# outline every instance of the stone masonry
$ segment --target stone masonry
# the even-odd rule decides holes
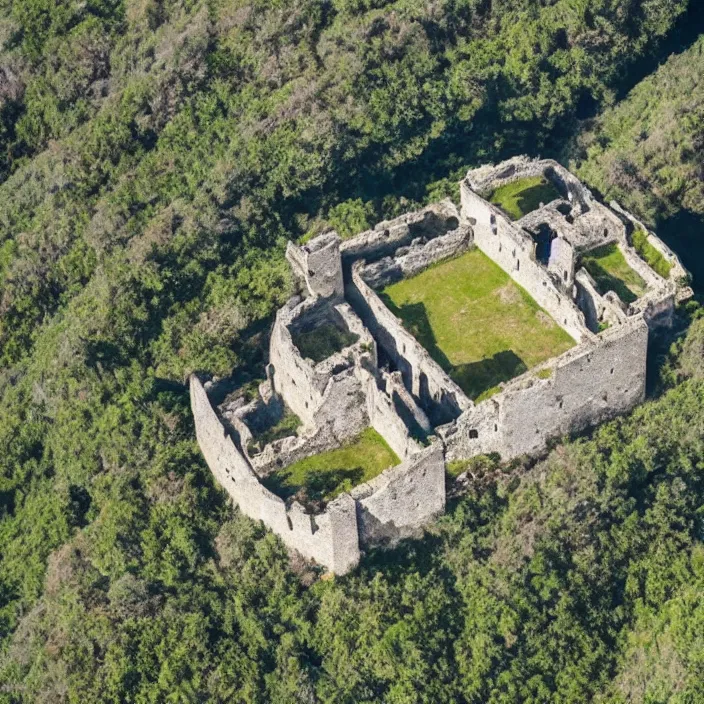
[[[494,452],[505,459],[542,452],[550,439],[586,428],[630,409],[644,398],[648,340],[654,330],[671,325],[676,303],[691,295],[686,273],[675,254],[637,219],[613,202],[610,207],[598,202],[580,182],[557,162],[517,157],[499,165],[471,170],[462,182],[460,211],[449,200],[381,224],[344,242],[332,231],[301,245],[288,243],[287,256],[301,291],[277,313],[271,334],[267,375],[254,400],[216,408],[199,377],[191,377],[191,400],[198,441],[209,468],[242,511],[277,533],[289,547],[340,575],[356,567],[364,550],[414,536],[445,509],[445,463]],[[376,291],[476,246],[515,280],[575,340],[576,347],[502,385],[497,393],[481,403],[473,402],[388,309]],[[262,486],[260,479],[301,459],[339,447],[368,427],[376,429],[402,461],[313,513],[296,501],[286,502]],[[629,265],[645,280],[647,291],[628,305],[612,290],[603,295],[580,262],[582,255],[605,244],[616,244]],[[482,195],[513,180],[538,175],[550,180],[561,196],[515,222]],[[347,345],[318,362],[305,357],[295,344],[296,333],[327,325],[343,334]],[[287,408],[302,421],[297,433],[260,447],[252,442],[254,428],[275,422]],[[629,239],[636,229],[646,231],[649,243],[672,265],[668,279],[662,278],[640,258]],[[539,260],[535,243],[541,235],[550,241],[549,254]]]

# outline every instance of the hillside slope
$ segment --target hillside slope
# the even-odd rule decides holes
[[[694,274],[700,289],[704,278],[704,39],[700,39],[687,50],[673,56],[653,74],[638,84],[626,99],[585,125],[568,154],[577,173],[588,183],[609,198],[614,198],[651,223],[679,254]]]

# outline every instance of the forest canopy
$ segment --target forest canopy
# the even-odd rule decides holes
[[[702,694],[704,554],[702,550],[703,329],[695,307],[681,313],[693,326],[656,365],[651,400],[628,417],[555,449],[543,463],[483,467],[487,478],[460,498],[427,538],[369,558],[350,578],[320,581],[305,567],[291,563],[279,540],[233,510],[213,481],[197,449],[184,381],[194,370],[249,379],[261,372],[270,314],[292,291],[283,253],[284,243],[331,226],[347,235],[429,201],[453,194],[465,168],[520,153],[573,159],[588,183],[639,211],[651,224],[704,209],[698,187],[702,131],[699,114],[701,45],[697,43],[624,95],[704,23],[695,0],[331,0],[188,0],[27,0],[0,4],[0,702],[469,702],[698,701]],[[677,129],[659,134],[664,114]],[[618,135],[626,115],[635,127]]]

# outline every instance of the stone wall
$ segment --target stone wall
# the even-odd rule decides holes
[[[421,527],[444,512],[446,496],[445,483],[445,467],[442,444],[437,442],[411,456],[398,466],[387,470],[369,482],[354,488],[351,493],[357,504],[357,517],[361,544],[365,546],[393,544],[406,537],[417,536]]]
[[[466,251],[471,246],[472,238],[471,229],[466,224],[460,226],[449,233],[438,237],[427,242],[418,242],[410,246],[397,249],[395,257],[386,257],[365,267],[362,275],[367,283],[376,290],[406,278],[415,276],[434,264],[459,255]]]
[[[460,387],[455,384],[410,333],[405,330],[400,320],[396,318],[362,277],[363,262],[359,262],[353,266],[350,284],[347,289],[347,296],[354,304],[357,311],[377,342],[401,373],[405,384],[419,402],[433,424],[437,425],[448,422],[460,415],[463,410],[471,404]]]
[[[626,319],[624,310],[626,306],[614,292],[609,291],[603,297],[598,291],[594,280],[585,268],[581,268],[577,273],[575,280],[578,305],[584,313],[587,324],[591,332],[598,333],[601,324],[607,323],[611,325],[624,323]]]
[[[325,428],[335,438],[341,440],[361,432],[368,424],[364,403],[363,390],[354,370],[363,360],[372,365],[376,365],[376,347],[373,339],[358,318],[347,304],[331,305],[317,296],[302,300],[294,298],[277,312],[270,340],[270,362],[274,370],[273,383],[275,392],[281,395],[288,406],[301,420],[304,426],[304,432]],[[357,341],[349,347],[316,364],[312,360],[304,358],[294,343],[291,332],[292,326],[307,315],[319,316],[324,315],[338,315],[348,330],[357,335]]]
[[[512,381],[498,394],[468,410],[454,422],[436,430],[446,444],[446,458],[450,461],[496,451],[506,460],[524,454],[533,454],[543,449],[548,440],[595,424],[628,410],[643,400],[645,392],[648,328],[642,316],[627,320],[601,333],[596,341],[589,341]]]
[[[643,400],[645,392],[648,328],[642,318],[636,318],[600,333],[598,342],[583,345],[562,355],[551,365],[552,375],[544,380],[536,375],[530,387],[522,389],[520,383],[509,386],[498,401],[500,406],[501,456],[509,457],[540,451],[549,439],[594,425],[628,410]]]
[[[319,236],[307,244],[300,246],[289,241],[286,252],[286,256],[296,277],[306,286],[309,295],[337,299],[342,298],[344,291],[340,250],[340,238],[335,231]]]
[[[368,373],[366,398],[367,402],[367,411],[371,425],[384,439],[399,457],[403,460],[420,450],[421,446],[412,436],[411,431],[395,408],[393,396],[389,394],[386,390],[379,387],[379,383],[373,374]]]
[[[416,212],[405,214],[392,220],[380,222],[371,230],[363,232],[350,239],[344,241],[341,246],[342,262],[346,264],[362,259],[373,261],[393,254],[401,247],[409,245],[415,240],[429,241],[456,229],[459,225],[459,213],[451,201],[445,200]]]
[[[246,459],[226,432],[211,403],[203,386],[197,377],[192,376],[190,382],[191,403],[198,442],[206,462],[218,481],[245,515],[262,522],[281,537],[285,544],[336,573],[344,574],[359,563],[359,550],[355,501],[348,495],[343,495],[328,505],[324,513],[310,516],[297,501],[288,509],[283,500],[262,486]]]
[[[465,180],[461,185],[462,215],[472,226],[474,233],[474,243],[531,295],[534,300],[554,318],[556,322],[578,342],[590,336],[583,315],[569,295],[558,288],[547,270],[535,260],[533,239],[517,227],[496,207],[486,201],[474,192]]]

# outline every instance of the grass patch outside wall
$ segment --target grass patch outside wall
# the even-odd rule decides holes
[[[498,385],[563,352],[575,345],[575,341],[519,286],[497,265],[477,248],[458,257],[430,267],[418,275],[387,287],[380,295],[392,312],[400,318],[405,326],[471,399],[481,400],[492,394]]]

